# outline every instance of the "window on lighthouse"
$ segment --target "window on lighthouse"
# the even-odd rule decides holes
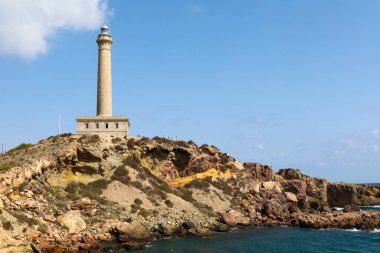
[[[116,123],[115,126],[118,130],[119,127],[119,123]]]
[[[105,124],[106,129],[108,129],[108,123]]]
[[[85,125],[87,130],[89,127],[89,123],[86,123]]]

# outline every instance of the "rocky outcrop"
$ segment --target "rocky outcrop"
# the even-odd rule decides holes
[[[380,203],[378,197],[379,189],[376,187],[371,187],[363,185],[348,184],[342,183],[329,183],[327,189],[328,202],[330,206],[340,207],[344,207],[348,205],[350,206],[352,210],[358,210],[358,206],[363,205],[363,206],[370,205],[376,205]]]
[[[369,231],[380,226],[380,212],[374,211],[370,211],[366,212],[348,212],[350,213],[333,212],[317,214],[297,213],[293,214],[291,218],[291,225],[297,227],[307,228],[322,229],[328,229],[335,228],[350,229],[369,230]]]
[[[252,177],[260,181],[272,181],[276,180],[276,176],[271,167],[271,166],[259,164],[257,163],[244,163],[244,168],[249,171],[250,174],[251,172]]]
[[[70,211],[58,217],[58,221],[62,224],[61,225],[67,228],[69,233],[77,233],[82,231],[86,229],[86,224],[82,217],[80,212],[76,210],[77,211]]]
[[[104,245],[113,245],[114,249],[142,249],[150,239],[172,236],[208,236],[210,230],[227,231],[231,226],[266,225],[284,225],[317,228],[358,228],[371,229],[380,227],[378,212],[355,212],[358,205],[379,204],[380,188],[361,185],[330,183],[323,179],[306,176],[296,169],[282,169],[276,174],[270,166],[256,163],[242,163],[213,146],[206,145],[198,146],[193,142],[176,141],[157,137],[151,139],[143,137],[125,138],[63,135],[49,138],[30,147],[0,156],[0,164],[10,169],[0,172],[0,246],[5,247],[34,245],[36,252],[93,251],[102,251]],[[345,207],[345,212],[331,211],[334,206]]]

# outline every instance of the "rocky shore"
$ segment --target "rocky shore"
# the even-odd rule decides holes
[[[360,205],[380,205],[380,187],[329,182],[324,179],[306,176],[296,169],[282,169],[276,173],[268,166],[255,163],[242,163],[213,146],[205,145],[199,146],[191,141],[175,141],[157,137],[151,139],[143,137],[118,138],[93,136],[77,136],[66,134],[43,140],[34,145],[23,145],[0,156],[0,252],[103,252],[121,249],[142,249],[150,240],[174,236],[209,236],[210,230],[227,231],[234,226],[272,226],[285,225],[299,227],[321,229],[337,228],[370,230],[380,227],[380,212],[359,210]],[[342,207],[345,211],[336,211],[333,207]]]

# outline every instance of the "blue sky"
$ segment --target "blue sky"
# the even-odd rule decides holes
[[[317,1],[299,0],[247,0],[225,1],[215,0],[183,1],[112,0],[105,2],[98,0],[59,0],[41,8],[0,2],[0,30],[3,43],[0,56],[1,82],[0,141],[8,149],[22,142],[35,142],[57,133],[58,114],[61,113],[61,127],[63,132],[75,132],[75,117],[96,114],[97,35],[100,25],[105,21],[110,27],[114,41],[112,58],[113,70],[113,97],[114,115],[125,115],[131,117],[131,135],[160,136],[194,141],[200,144],[213,144],[242,161],[259,162],[272,165],[275,170],[289,167],[300,168],[304,173],[337,181],[364,182],[380,182],[380,28],[380,2],[376,0],[357,1],[353,0],[321,0]]]

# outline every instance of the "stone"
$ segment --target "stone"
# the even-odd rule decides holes
[[[23,208],[28,209],[37,209],[39,208],[41,204],[37,201],[31,198],[24,198],[22,199],[16,200],[14,203],[18,205]]]
[[[28,241],[32,241],[36,238],[40,237],[41,236],[41,232],[40,232],[36,230],[30,229],[32,228],[27,228],[27,229],[24,234],[26,238]]]
[[[94,205],[90,199],[88,198],[83,198],[76,201],[70,205],[71,210],[81,210],[85,209],[90,208]]]
[[[56,220],[56,218],[52,215],[46,215],[44,218],[44,220],[51,222],[55,222]]]
[[[295,203],[299,201],[298,200],[297,196],[293,193],[289,192],[285,192],[286,196],[288,201]]]
[[[290,168],[286,169],[280,169],[278,173],[280,175],[285,179],[289,180],[300,179],[303,177],[299,169],[293,169]]]
[[[66,227],[69,229],[69,233],[77,233],[82,231],[86,229],[86,224],[82,217],[81,216],[80,211],[76,210],[72,210],[74,211],[69,211],[62,215],[58,217],[58,221],[62,224],[61,225]]]
[[[101,246],[95,239],[88,235],[85,235],[82,240],[85,244],[90,245],[90,249],[96,249],[94,250],[100,249]]]
[[[4,248],[10,245],[13,239],[8,236],[8,235],[2,227],[0,227],[0,248]]]
[[[226,224],[230,226],[234,226],[239,224],[243,225],[247,225],[251,222],[250,221],[249,217],[246,217],[239,211],[232,210],[224,214],[223,215],[223,220]]]
[[[96,239],[102,241],[107,241],[111,239],[112,239],[112,235],[109,233],[101,233],[103,234],[99,234],[95,236]]]
[[[116,237],[119,240],[123,242],[132,241],[147,241],[151,239],[152,235],[148,229],[148,228],[141,224],[135,221],[134,221],[130,223],[128,223],[124,222],[119,224],[110,231],[110,233]]]
[[[259,164],[260,163],[243,163],[244,167],[250,172],[253,178],[262,181],[272,181],[276,180],[276,176],[271,167],[271,166]]]
[[[270,181],[266,182],[262,182],[261,186],[266,190],[274,190],[278,193],[281,193],[282,191],[282,187],[280,183],[278,182],[273,181]]]

